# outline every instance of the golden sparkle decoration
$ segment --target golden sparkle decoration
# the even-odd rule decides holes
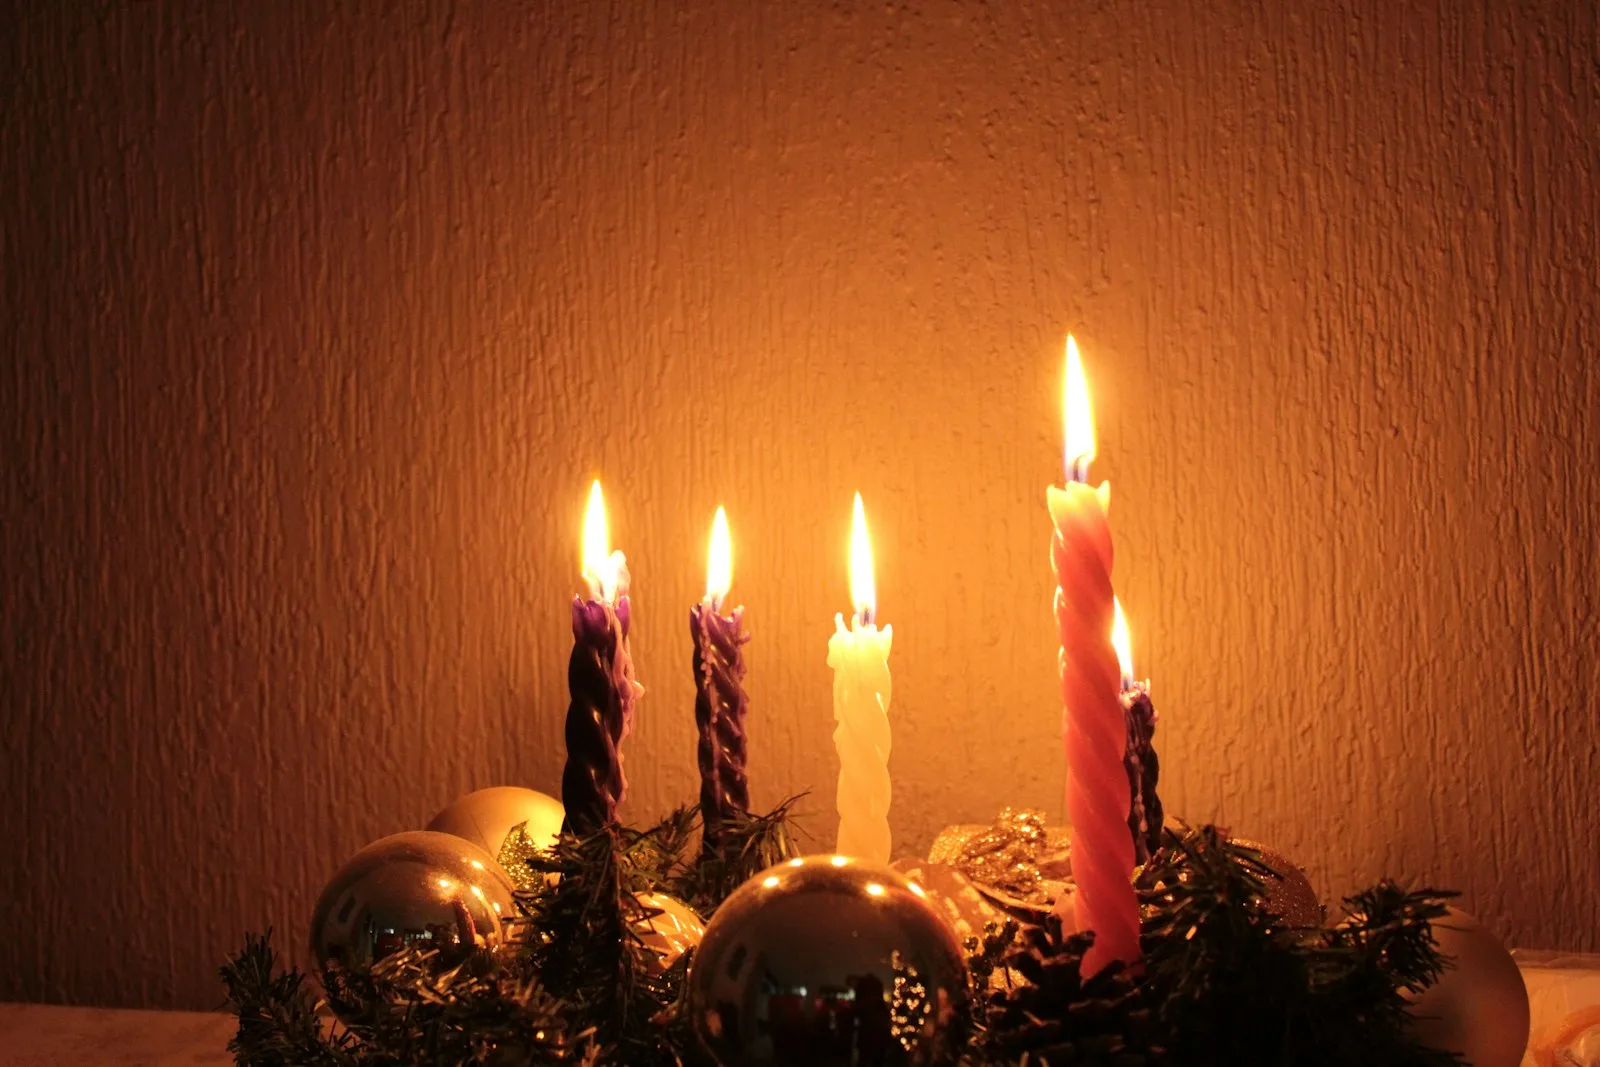
[[[1058,850],[1053,847],[1042,813],[1037,810],[1005,807],[987,829],[964,826],[950,827],[940,834],[929,854],[929,861],[947,863],[973,882],[1002,892],[1021,901],[1040,903],[1048,899],[1047,873],[1040,865],[1048,864]]]
[[[1282,854],[1258,842],[1232,837],[1234,844],[1250,849],[1258,854],[1262,863],[1273,871],[1277,877],[1264,879],[1264,896],[1267,907],[1289,926],[1299,928],[1320,928],[1326,920],[1326,910],[1303,868]]]
[[[527,859],[540,849],[553,847],[559,835],[564,817],[564,807],[558,799],[532,789],[513,786],[497,786],[477,790],[460,798],[435,816],[425,829],[452,834],[470,842],[497,859],[516,888],[522,890],[532,889],[539,879],[527,867]]]
[[[506,834],[496,858],[515,888],[520,891],[531,891],[543,883],[543,876],[536,873],[527,862],[536,855],[549,849],[549,840],[537,841],[527,833],[527,822],[515,824]]]

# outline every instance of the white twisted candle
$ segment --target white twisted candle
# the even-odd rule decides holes
[[[834,671],[833,709],[837,725],[834,738],[840,762],[836,805],[840,817],[836,853],[883,864],[890,861],[891,837],[888,816],[891,798],[891,782],[888,766],[892,735],[887,715],[892,690],[887,660],[892,641],[892,626],[881,629],[853,614],[848,630],[841,615],[836,615],[836,632],[829,640],[828,664]]]

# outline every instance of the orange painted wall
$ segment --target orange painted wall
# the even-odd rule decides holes
[[[894,830],[907,850],[1008,803],[1061,807],[1044,486],[1059,475],[1056,401],[1062,333],[1077,330],[1098,388],[1102,449],[1139,669],[1154,681],[1169,810],[1277,844],[1334,894],[1385,872],[1462,888],[1467,906],[1520,945],[1600,949],[1600,827],[1590,782],[1600,747],[1600,370],[1600,29],[1592,4],[1195,3],[524,3],[154,3],[21,5],[0,45],[3,312],[0,681],[0,998],[214,1007],[220,957],[268,923],[298,943],[317,890],[345,855],[479,785],[557,786],[580,506],[590,477],[604,477],[637,584],[636,659],[648,692],[628,753],[636,821],[694,794],[687,609],[699,594],[711,510],[728,505],[738,554],[734,593],[752,621],[753,775],[761,804],[803,789],[817,847],[831,843],[834,761],[825,641],[848,596],[843,564],[851,492],[863,491],[877,538],[882,617],[895,625]]]

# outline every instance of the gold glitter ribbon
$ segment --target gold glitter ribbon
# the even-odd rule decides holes
[[[1036,810],[1006,807],[998,814],[991,827],[968,837],[956,847],[948,862],[970,880],[1001,890],[1023,900],[1033,901],[1045,898],[1038,862],[1049,844],[1043,814]]]
[[[542,850],[531,840],[526,832],[526,821],[516,825],[507,833],[496,858],[518,891],[531,891],[542,883],[543,876],[530,868],[527,861]]]

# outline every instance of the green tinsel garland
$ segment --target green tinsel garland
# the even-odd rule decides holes
[[[1287,928],[1266,906],[1263,880],[1275,877],[1256,854],[1207,827],[1170,834],[1136,880],[1143,911],[1141,971],[1110,969],[1083,982],[1077,966],[1093,935],[1062,936],[1058,925],[992,928],[968,945],[975,979],[973,1035],[961,1067],[1258,1067],[1450,1067],[1460,1057],[1420,1047],[1408,1033],[1405,996],[1431,985],[1446,966],[1431,939],[1431,923],[1444,915],[1448,894],[1428,889],[1408,892],[1386,881],[1345,900],[1345,921],[1321,930]],[[221,971],[240,1028],[230,1047],[241,1067],[437,1067],[565,1064],[710,1067],[681,1005],[689,956],[665,973],[655,973],[629,922],[643,913],[639,895],[660,890],[687,902],[708,918],[727,895],[750,876],[793,855],[785,806],[730,828],[731,844],[718,859],[688,848],[698,827],[695,809],[682,809],[646,832],[613,826],[585,838],[563,837],[552,851],[529,862],[536,872],[561,876],[517,900],[525,915],[508,923],[508,946],[440,973],[428,952],[408,947],[364,971],[337,968],[322,976],[325,990],[351,1024],[326,1031],[302,973],[279,970],[267,937],[254,937]]]

